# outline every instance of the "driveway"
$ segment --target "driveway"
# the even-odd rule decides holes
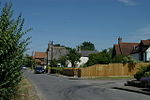
[[[33,84],[36,88],[38,92],[41,96],[42,100],[150,100],[150,96],[142,94],[130,92],[114,89],[112,87],[124,85],[122,84],[127,80],[75,80],[72,78],[65,77],[61,76],[50,75],[44,74],[34,74],[30,71],[25,71],[24,74]]]

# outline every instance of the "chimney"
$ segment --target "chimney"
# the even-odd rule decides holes
[[[48,46],[48,51],[50,51],[50,50],[53,46],[53,41],[49,41]]]
[[[118,44],[122,43],[122,38],[120,36],[118,39]]]

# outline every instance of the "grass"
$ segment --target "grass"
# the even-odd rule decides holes
[[[18,87],[17,88],[17,92],[16,93],[12,98],[12,100],[40,100],[38,96],[37,95],[35,88],[33,86],[29,81],[28,79],[27,81],[27,79],[23,77],[23,78]]]
[[[83,78],[85,79],[98,80],[114,80],[127,79],[133,79],[135,77],[131,76],[113,76],[109,77],[95,77]]]

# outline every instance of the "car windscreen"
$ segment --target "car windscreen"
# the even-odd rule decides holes
[[[41,67],[36,67],[36,70],[43,70],[43,68]]]

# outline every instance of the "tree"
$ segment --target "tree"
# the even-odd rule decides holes
[[[36,63],[32,56],[26,55],[25,54],[23,61],[24,59],[23,64],[24,66],[28,67],[35,68],[36,64]]]
[[[4,7],[1,9],[0,18],[0,100],[9,100],[11,97],[14,92],[15,94],[15,88],[18,84],[20,81],[22,76],[21,73],[21,68],[23,61],[23,54],[25,51],[28,44],[29,38],[25,39],[22,38],[24,34],[26,34],[30,29],[25,31],[21,31],[23,30],[24,19],[23,19],[20,14],[15,20],[13,16],[13,11],[11,10],[12,4],[8,3],[6,3]]]
[[[85,41],[77,48],[80,48],[82,50],[91,50],[91,51],[95,50],[95,48],[94,44],[90,42]]]
[[[75,50],[77,49],[70,49],[69,52],[68,56],[67,54],[67,58],[71,63],[73,68],[74,67],[75,67],[78,61],[79,63],[81,55]]]
[[[113,63],[137,63],[135,62],[137,61],[130,56],[119,55],[115,56],[112,60]]]
[[[57,67],[58,61],[56,59],[53,59],[53,61],[52,59],[50,63],[51,67]]]
[[[58,61],[60,64],[61,62],[61,65],[65,67],[66,66],[68,66],[66,64],[67,60],[67,56],[61,56]]]
[[[89,59],[87,63],[86,62],[85,66],[90,66],[96,64],[107,64],[111,62],[111,49],[109,48],[110,49],[106,49],[100,52],[95,54],[91,54],[89,55]]]

